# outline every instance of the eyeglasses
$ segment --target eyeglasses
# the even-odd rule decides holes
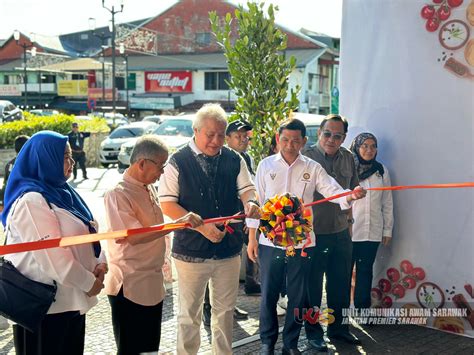
[[[151,159],[145,158],[144,159],[144,160],[152,162],[160,171],[164,169],[168,163],[168,161],[163,164],[160,164]]]
[[[370,149],[375,150],[377,149],[377,145],[375,144],[365,144],[365,143],[361,145],[360,148],[366,150]]]
[[[346,134],[337,133],[333,133],[329,131],[323,131],[322,134],[324,138],[329,139],[332,137],[333,137],[333,139],[338,141],[343,139],[345,135]]]

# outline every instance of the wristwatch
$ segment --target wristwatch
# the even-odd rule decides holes
[[[251,199],[247,200],[247,203],[252,203],[258,206],[259,208],[260,206],[260,205],[258,201],[254,199]]]
[[[355,221],[354,218],[350,218],[346,221],[350,224],[354,224]]]

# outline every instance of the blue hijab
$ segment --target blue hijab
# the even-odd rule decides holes
[[[48,202],[68,211],[74,215],[82,221],[88,226],[91,233],[96,233],[90,222],[93,218],[92,213],[79,195],[67,182],[64,172],[64,157],[66,145],[68,138],[58,133],[50,131],[42,131],[33,135],[22,148],[15,162],[6,187],[4,202],[4,209],[2,215],[2,222],[5,227],[6,220],[12,206],[19,197],[25,193],[30,192],[39,192]]]

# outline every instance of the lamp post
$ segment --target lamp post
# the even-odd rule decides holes
[[[105,50],[104,40],[105,40],[111,37],[111,36],[104,33],[97,33],[95,32],[96,26],[96,22],[95,18],[89,18],[89,28],[92,32],[92,35],[100,39],[101,43],[101,55],[99,59],[100,62],[101,60],[102,66],[102,105],[104,105],[105,101],[105,57],[104,48]]]
[[[107,10],[111,13],[112,17],[111,30],[112,34],[111,38],[112,42],[112,106],[113,120],[113,124],[115,124],[116,97],[115,90],[116,90],[115,75],[116,68],[115,63],[115,55],[116,57],[115,48],[115,14],[123,12],[123,0],[120,0],[120,10],[116,10],[113,4],[111,8],[105,7],[105,0],[102,0],[102,4],[103,8]]]
[[[42,99],[41,94],[42,96],[41,87],[41,69],[40,67],[39,74],[39,83],[38,81],[39,87],[39,107],[37,108],[41,108]],[[31,50],[31,56],[34,57],[35,57],[37,52],[37,48],[35,47],[34,46]]]
[[[32,44],[36,41],[32,35],[30,39],[31,44],[25,43],[27,42],[20,43],[20,32],[17,30],[15,30],[13,35],[15,40],[17,44],[23,48],[23,56],[24,84],[24,93],[25,91],[24,100],[24,106],[25,110],[27,107],[27,103],[28,99],[27,98],[28,94],[27,83],[27,49],[31,48],[35,45]]]
[[[99,60],[102,64],[102,105],[104,105],[105,99],[105,62],[104,51],[102,47],[102,52],[100,58],[99,56]]]
[[[120,43],[119,50],[120,53],[124,59],[125,69],[126,70],[125,77],[126,100],[127,114],[128,116],[129,110],[129,95],[128,78],[129,74],[128,73],[128,56],[125,52],[125,47],[124,43]]]

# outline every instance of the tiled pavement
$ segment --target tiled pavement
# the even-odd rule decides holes
[[[341,343],[330,344],[329,353],[336,354],[383,354],[387,353],[394,354],[474,354],[474,339],[454,335],[416,326],[396,325],[384,325],[352,329],[353,331],[363,342],[363,346],[351,346]],[[88,314],[86,336],[86,354],[108,354],[115,353],[115,348],[110,317],[110,310],[106,296],[101,296],[99,303]],[[249,343],[234,348],[234,354],[257,354],[260,347],[258,339],[258,317],[259,297],[246,296],[241,286],[239,293],[238,306],[249,312],[249,320],[234,322],[234,344],[239,341],[254,336]],[[177,282],[173,282],[168,290],[164,308],[160,354],[171,354],[175,349],[177,298]],[[0,354],[14,354],[11,328],[0,332]],[[210,330],[202,327],[201,332],[201,346],[200,353],[210,353]],[[299,349],[305,354],[311,354],[315,353],[307,348],[303,330],[299,345]],[[276,347],[277,354],[281,351],[281,335]],[[280,324],[284,318],[280,317]]]

